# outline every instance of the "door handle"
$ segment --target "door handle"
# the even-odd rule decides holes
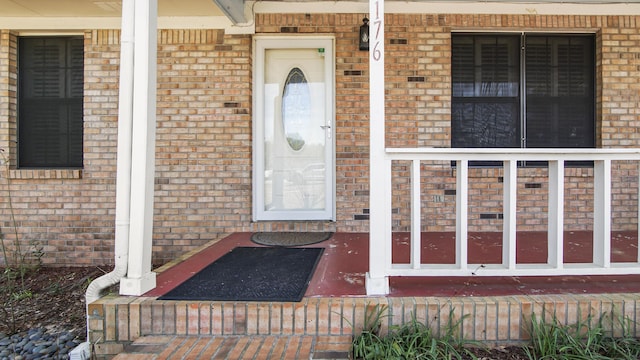
[[[331,126],[329,125],[321,125],[320,127],[324,130],[328,130],[327,132],[327,136],[330,140],[331,136]]]

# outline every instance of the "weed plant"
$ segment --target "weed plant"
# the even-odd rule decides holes
[[[41,259],[44,254],[42,245],[38,241],[34,240],[29,242],[29,248],[25,250],[21,246],[17,223],[12,199],[11,184],[9,173],[9,163],[3,149],[0,149],[0,167],[5,176],[6,202],[10,217],[9,226],[5,226],[4,223],[0,223],[0,245],[2,256],[0,265],[4,266],[0,275],[0,291],[11,294],[8,300],[0,305],[0,322],[13,333],[18,327],[15,314],[15,303],[19,302],[34,295],[25,285],[24,279],[28,272],[36,270],[41,266]],[[13,241],[9,242],[3,231],[3,226],[10,228],[10,232],[13,237]]]
[[[596,321],[591,317],[570,325],[562,325],[555,316],[547,323],[544,315],[540,318],[533,314],[530,331],[531,342],[521,349],[530,360],[640,360],[640,341],[633,336],[634,322],[627,317],[617,316],[612,310]],[[464,340],[459,331],[464,318],[455,321],[453,311],[449,315],[449,321],[443,330],[441,336],[435,336],[429,327],[412,316],[412,320],[404,325],[390,328],[388,336],[381,336],[380,331],[383,319],[388,316],[386,305],[377,305],[367,309],[362,333],[355,337],[352,344],[352,354],[354,359],[371,359],[375,360],[390,359],[443,359],[447,360],[478,359],[474,350],[481,348],[478,342]]]
[[[465,354],[473,358],[473,353],[466,347],[472,343],[464,340],[459,336],[459,331],[463,318],[455,322],[453,311],[449,315],[449,321],[441,337],[435,336],[429,327],[412,316],[411,321],[401,326],[392,326],[389,330],[389,335],[381,336],[380,331],[383,318],[387,316],[387,305],[376,305],[369,311],[365,313],[364,325],[362,333],[354,338],[352,346],[353,359],[408,359],[443,360],[462,359]]]
[[[546,322],[540,319],[533,314],[531,328],[531,344],[524,349],[529,359],[544,360],[548,359],[561,360],[636,359],[640,359],[640,341],[632,335],[632,322],[628,317],[616,316],[613,311],[602,316],[596,321],[591,317],[570,325],[562,325],[554,315],[550,322]],[[614,338],[613,333],[615,327],[621,335]]]

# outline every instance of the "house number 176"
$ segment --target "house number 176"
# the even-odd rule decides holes
[[[375,61],[379,61],[381,57],[382,53],[380,49],[380,45],[381,31],[383,24],[383,19],[380,18],[379,9],[379,2],[375,1],[375,17],[373,20],[374,29],[375,33],[374,40],[374,44],[372,52],[372,56]]]

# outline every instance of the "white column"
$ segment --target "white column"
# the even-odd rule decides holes
[[[389,293],[389,282],[386,270],[391,264],[391,217],[386,215],[390,210],[390,163],[385,160],[385,105],[384,90],[385,86],[384,71],[384,0],[369,0],[370,33],[369,46],[370,112],[370,182],[369,205],[370,209],[369,242],[369,271],[366,277],[366,289],[367,295],[383,295]]]
[[[124,295],[141,295],[156,286],[155,275],[151,270],[153,219],[155,159],[156,96],[157,20],[157,0],[135,0],[135,16],[134,37],[135,41],[134,64],[132,151],[131,193],[129,247],[129,254],[127,276],[121,280],[120,293]]]

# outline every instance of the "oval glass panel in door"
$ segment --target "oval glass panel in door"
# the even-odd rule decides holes
[[[282,100],[282,121],[285,137],[291,149],[298,151],[302,149],[305,144],[305,127],[309,125],[307,123],[311,115],[311,99],[308,81],[300,68],[296,67],[289,72],[284,85]]]

